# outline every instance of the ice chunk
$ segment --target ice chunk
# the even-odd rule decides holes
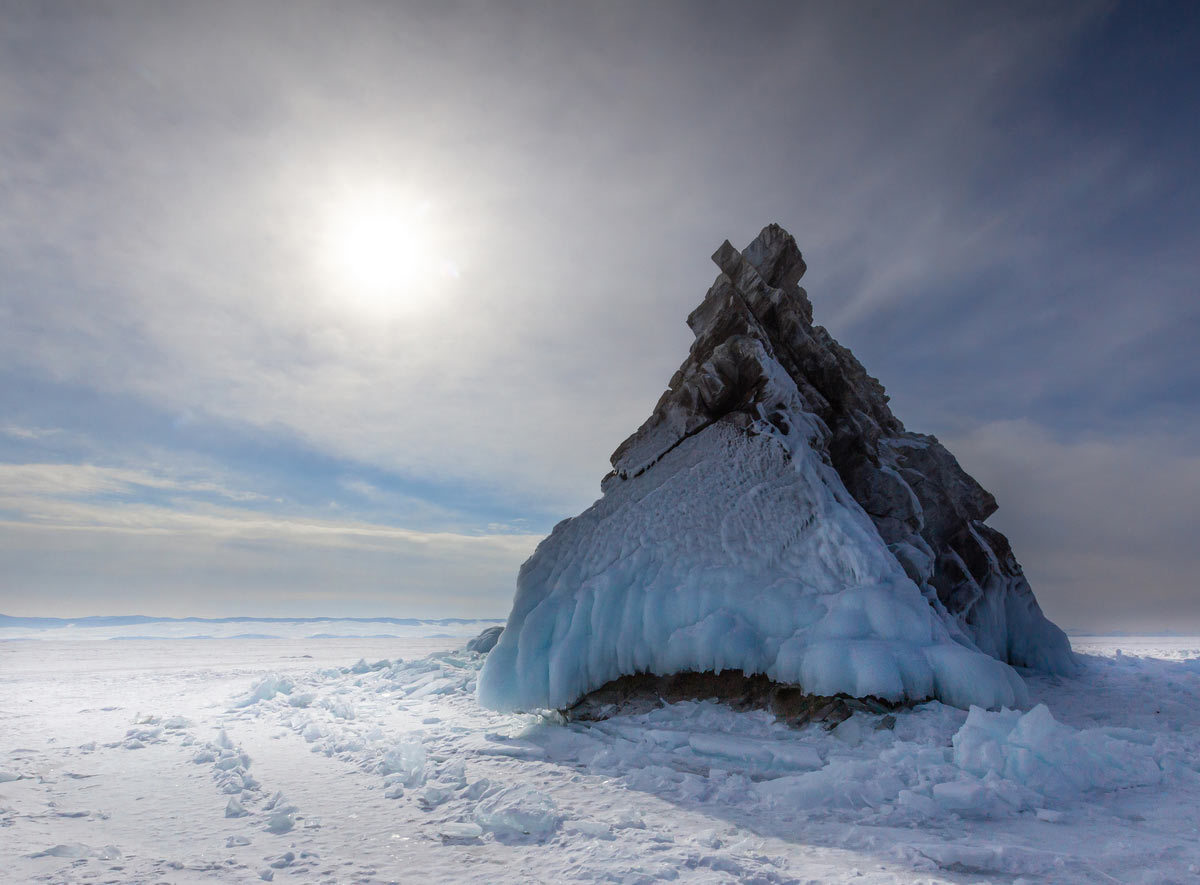
[[[1078,730],[1057,722],[1044,704],[1039,704],[1026,714],[1015,711],[990,712],[972,707],[965,723],[953,738],[954,761],[963,770],[980,777],[993,773],[1051,798],[1070,798],[1091,790],[1107,790],[1160,783],[1162,774],[1151,747],[1116,738],[1099,729]]]
[[[481,778],[473,782],[465,789],[463,797],[472,801],[476,801],[497,791],[500,788],[487,778]]]
[[[900,806],[912,809],[923,817],[931,817],[936,815],[938,811],[938,804],[929,797],[911,790],[904,789],[899,791],[897,797],[897,802]]]
[[[933,797],[936,802],[949,810],[960,811],[969,811],[983,809],[990,804],[992,794],[983,784],[976,780],[965,779],[938,783],[932,787]]]
[[[861,715],[853,715],[839,724],[831,731],[835,737],[853,748],[862,742],[865,731]]]
[[[645,820],[640,814],[630,809],[625,809],[619,813],[612,825],[614,829],[637,829],[641,830],[646,828]]]
[[[445,765],[438,775],[438,780],[456,789],[465,787],[467,782],[465,763],[461,760],[456,760]]]
[[[310,722],[303,728],[302,735],[307,742],[312,743],[323,737],[324,733],[320,725],[314,722]]]
[[[819,769],[823,763],[817,750],[809,745],[777,740],[758,740],[742,735],[711,733],[696,733],[688,737],[688,743],[692,750],[702,755],[762,765],[774,765],[795,769]]]
[[[418,741],[406,740],[398,743],[384,754],[380,764],[382,773],[399,775],[398,780],[409,788],[419,786],[424,782],[426,755],[423,745]]]
[[[856,759],[836,759],[819,770],[785,776],[754,784],[752,788],[755,793],[791,809],[828,806],[847,807],[874,807],[896,796],[906,785],[900,772],[881,771],[875,765]]]
[[[299,810],[297,806],[287,801],[283,794],[279,790],[263,808],[269,813],[265,830],[278,834],[289,832],[295,826],[295,814]]]
[[[271,813],[268,819],[266,830],[272,833],[281,834],[288,832],[294,828],[295,822],[294,813],[290,810],[278,810]]]
[[[702,755],[713,756],[742,761],[768,763],[772,760],[771,748],[764,742],[750,740],[741,735],[710,734],[700,733],[689,736],[688,743],[693,750]]]
[[[567,832],[575,832],[593,838],[609,841],[614,841],[616,837],[612,827],[599,821],[585,820],[570,821],[567,825]]]
[[[241,793],[247,786],[244,779],[240,773],[236,772],[225,772],[220,775],[219,783],[221,792],[227,794],[234,794]]]
[[[428,784],[417,793],[416,800],[419,806],[424,810],[430,810],[446,802],[454,793],[453,787],[444,785]]]
[[[483,834],[483,829],[480,825],[470,822],[447,822],[440,825],[439,833],[445,842],[466,842],[478,839]]]
[[[483,828],[502,838],[525,835],[541,838],[549,835],[557,829],[562,819],[554,802],[546,795],[527,786],[519,785],[501,791],[479,803],[474,812],[475,821]]]
[[[243,817],[249,814],[237,797],[231,797],[228,802],[225,809],[225,818],[234,818]]]
[[[816,748],[808,745],[793,742],[773,741],[771,747],[772,758],[775,764],[787,768],[803,770],[812,770],[820,768],[823,764],[821,757]]]
[[[294,684],[290,678],[276,674],[269,674],[258,681],[248,694],[234,703],[234,708],[243,708],[274,697],[278,694],[288,695],[294,690]]]
[[[355,719],[355,712],[353,706],[347,701],[343,699],[328,698],[322,701],[322,705],[336,718],[349,721]]]

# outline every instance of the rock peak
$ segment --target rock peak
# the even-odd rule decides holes
[[[996,502],[934,437],[909,432],[891,412],[884,387],[822,327],[812,325],[812,304],[799,282],[807,266],[790,233],[772,223],[741,252],[726,241],[712,256],[721,273],[687,321],[696,339],[647,420],[615,450],[599,502],[556,528],[521,569],[513,614],[480,678],[480,700],[501,708],[561,707],[623,675],[739,670],[796,685],[809,694],[867,696],[897,701],[938,697],[948,703],[989,705],[1018,703],[1024,688],[1007,663],[1062,673],[1075,668],[1066,636],[1044,617],[1004,535],[984,524]]]

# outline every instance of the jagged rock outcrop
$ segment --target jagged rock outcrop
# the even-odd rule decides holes
[[[712,257],[722,272],[688,322],[697,338],[648,420],[616,450],[598,502],[578,517],[560,524],[522,568],[509,624],[480,675],[480,700],[498,708],[565,707],[623,675],[741,670],[821,696],[873,696],[893,703],[936,697],[957,705],[1019,703],[1024,686],[1002,662],[1064,673],[1075,666],[1065,636],[1043,616],[1005,538],[982,522],[997,508],[994,500],[934,437],[908,432],[890,410],[884,388],[813,319],[807,292],[797,284],[807,267],[791,235],[771,224],[741,253],[726,242]]]
[[[649,419],[613,454],[614,477],[627,478],[642,471],[690,434],[720,419],[746,427],[757,413],[763,368],[748,341],[756,341],[786,369],[812,411],[829,428],[828,458],[852,496],[867,513],[890,550],[936,608],[943,607],[977,647],[997,659],[1020,666],[1058,672],[1074,667],[1066,636],[1044,617],[1005,536],[983,522],[998,509],[994,497],[971,478],[935,437],[907,431],[890,410],[884,388],[847,349],[838,344],[823,327],[812,325],[813,311],[806,291],[797,284],[807,268],[793,237],[773,223],[741,254],[727,240],[712,257],[723,273],[688,320],[697,340]]]

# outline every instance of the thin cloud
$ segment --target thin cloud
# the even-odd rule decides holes
[[[136,500],[143,490],[151,489],[190,494],[211,493],[241,502],[265,501],[264,496],[225,489],[212,482],[183,481],[132,470],[84,465],[48,464],[9,465],[0,465],[0,510],[17,516],[0,524],[9,527],[36,527],[43,530],[115,532],[146,535],[197,533],[216,537],[310,543],[361,548],[382,545],[418,547],[442,550],[448,555],[486,545],[507,552],[528,554],[539,536],[511,534],[471,534],[417,530],[353,520],[341,521],[277,515],[173,497],[167,505]],[[109,498],[114,494],[126,498],[115,507]]]
[[[102,493],[118,493],[131,494],[141,489],[148,489],[195,493],[208,493],[238,501],[263,501],[266,497],[253,492],[231,489],[210,481],[189,480],[174,478],[145,471],[88,464],[33,463],[29,464],[0,464],[0,500],[16,501],[44,496],[94,495]]]

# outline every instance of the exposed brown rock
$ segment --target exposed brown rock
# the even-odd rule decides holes
[[[576,704],[562,712],[568,719],[576,721],[598,721],[616,715],[646,712],[664,704],[692,700],[715,700],[739,710],[769,709],[779,719],[796,728],[818,721],[831,728],[860,711],[878,715],[897,709],[902,705],[871,697],[855,698],[848,695],[829,697],[807,694],[799,686],[774,682],[762,674],[747,675],[742,670],[726,670],[721,672],[685,672],[662,676],[639,674],[621,677],[590,693]]]

